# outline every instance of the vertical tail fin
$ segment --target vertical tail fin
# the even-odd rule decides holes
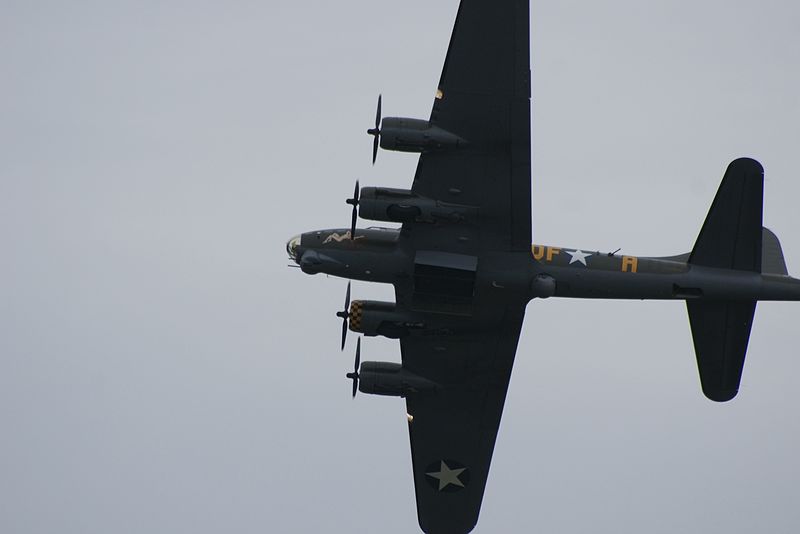
[[[782,275],[788,275],[788,271],[785,262],[781,246],[777,236],[769,229],[763,227],[762,236],[762,273]]]

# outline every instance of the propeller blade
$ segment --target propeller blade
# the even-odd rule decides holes
[[[379,129],[381,120],[382,95],[383,94],[379,94],[376,113],[375,126],[376,129]]]
[[[358,214],[357,212],[357,208],[359,204],[360,190],[359,182],[357,179],[355,186],[354,192],[352,198],[346,200],[346,203],[352,205],[353,207],[351,219],[350,237],[351,241],[355,239],[355,231]]]
[[[354,190],[352,198],[346,200],[346,203],[350,205],[357,206],[359,202],[360,194],[360,187],[358,179],[355,184]]]
[[[341,311],[336,313],[336,316],[343,319],[342,327],[341,342],[341,350],[343,350],[345,345],[348,327],[349,309],[351,290],[351,282],[348,283],[344,305],[344,309]]]
[[[360,363],[360,336],[357,341],[356,356],[355,360],[354,373],[352,393],[352,397],[355,398],[358,388],[359,373]]]
[[[352,397],[354,398],[358,390],[358,381],[360,377],[359,373],[360,361],[360,338],[359,336],[357,343],[355,362],[354,367],[354,371],[351,373],[347,373],[346,377],[353,380],[352,393]]]
[[[350,237],[351,241],[355,239],[355,232],[357,220],[357,210],[356,206],[353,206],[351,220]]]
[[[378,102],[377,106],[375,124],[374,128],[367,129],[367,133],[374,136],[373,147],[373,151],[372,162],[374,166],[376,160],[379,143],[379,138],[381,133],[380,129],[381,119],[382,95],[379,94]]]

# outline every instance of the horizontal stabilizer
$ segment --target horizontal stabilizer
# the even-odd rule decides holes
[[[748,158],[741,158],[730,163],[688,261],[693,264],[719,268],[761,272],[762,249],[763,167],[755,160]]]
[[[717,402],[727,401],[736,396],[740,382],[756,305],[756,301],[694,301],[688,300],[687,305],[702,388],[706,397]]]

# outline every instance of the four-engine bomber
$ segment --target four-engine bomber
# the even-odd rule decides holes
[[[711,400],[724,403],[738,392],[757,301],[800,300],[800,281],[788,275],[778,238],[762,225],[764,171],[759,162],[749,158],[736,159],[729,165],[692,251],[679,256],[643,257],[595,250],[531,244],[531,198],[529,8],[527,0],[461,0],[429,120],[381,117],[380,96],[373,129],[373,164],[379,148],[420,154],[411,189],[357,186],[347,203],[352,205],[351,227],[308,232],[288,240],[287,252],[306,274],[323,273],[348,279],[393,284],[396,302],[350,300],[350,284],[341,311],[343,349],[348,331],[400,340],[400,363],[361,362],[361,337],[357,341],[355,368],[348,375],[355,391],[405,398],[419,523],[424,532],[448,534],[469,533],[477,521],[526,307],[531,299],[548,297],[681,300],[686,302],[702,391]],[[398,228],[356,229],[357,218],[401,224]]]

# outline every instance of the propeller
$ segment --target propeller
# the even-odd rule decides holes
[[[375,127],[367,130],[367,134],[374,136],[373,147],[372,160],[373,166],[376,160],[379,144],[379,138],[381,133],[380,129],[381,117],[381,105],[382,95],[379,95],[377,106],[376,116],[375,123]]]
[[[346,377],[353,380],[352,391],[352,397],[354,398],[358,390],[359,373],[360,361],[360,338],[359,336],[357,343],[356,353],[355,357],[354,370],[352,373],[347,373]]]
[[[360,190],[358,179],[355,184],[354,192],[352,198],[346,200],[346,203],[353,206],[351,220],[350,239],[353,240],[355,239],[355,231],[357,219],[357,208],[359,204]]]
[[[337,312],[336,316],[343,319],[342,327],[341,342],[341,350],[345,349],[344,348],[347,334],[348,327],[349,309],[350,300],[351,284],[352,283],[348,282],[344,307],[343,311]]]

